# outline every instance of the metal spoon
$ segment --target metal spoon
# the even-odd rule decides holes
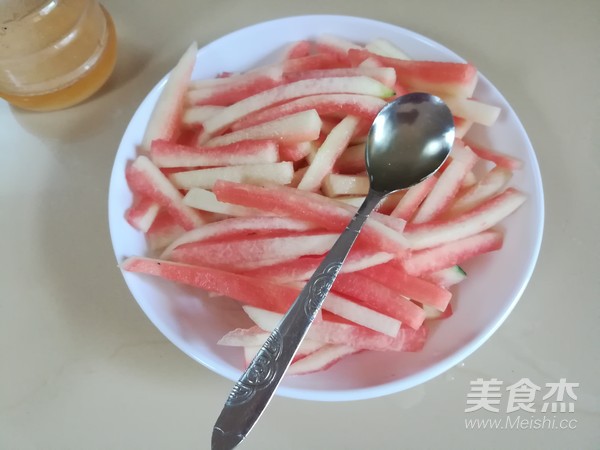
[[[267,340],[232,390],[214,427],[212,437],[212,450],[229,450],[235,448],[248,434],[268,404],[327,295],[363,225],[371,212],[386,195],[416,184],[433,174],[442,164],[450,152],[454,138],[454,125],[451,110],[437,97],[422,93],[412,93],[401,97],[385,106],[377,116],[370,130],[366,144],[366,165],[370,180],[370,189],[365,200],[350,223],[301,292],[289,310]]]

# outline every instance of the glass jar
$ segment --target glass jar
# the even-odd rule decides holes
[[[15,106],[29,110],[44,111],[66,108],[87,99],[103,85],[112,73],[116,60],[116,35],[114,25],[108,13],[96,0],[3,0],[0,7],[0,96]]]

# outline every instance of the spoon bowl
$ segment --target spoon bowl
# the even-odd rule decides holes
[[[371,127],[366,145],[366,160],[370,181],[370,188],[366,198],[349,224],[315,271],[290,308],[272,332],[233,388],[213,428],[212,450],[232,450],[247,436],[270,401],[329,292],[342,266],[370,213],[387,194],[416,184],[437,171],[449,154],[454,137],[454,125],[452,116],[446,105],[438,98],[429,94],[413,93],[398,98],[380,111]]]
[[[426,93],[412,93],[400,97],[386,105],[378,114],[369,132],[366,145],[366,163],[371,189],[387,194],[397,190],[404,189],[416,184],[433,174],[443,164],[451,150],[455,135],[453,118],[450,110],[440,98]]]

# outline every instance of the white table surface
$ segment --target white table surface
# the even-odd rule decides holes
[[[169,70],[188,43],[195,39],[202,44],[245,25],[288,15],[323,13],[362,16],[397,24],[431,37],[470,60],[501,90],[521,118],[536,150],[545,186],[546,218],[543,245],[534,276],[514,312],[491,339],[463,363],[422,386],[384,398],[350,403],[318,403],[276,398],[241,449],[600,449],[600,276],[599,150],[600,96],[600,2],[594,0],[444,1],[440,0],[283,2],[279,0],[237,1],[176,0],[157,2],[106,0],[119,32],[119,57],[116,71],[108,84],[92,100],[68,110],[42,114],[21,112],[0,101],[0,229],[2,256],[0,275],[0,448],[4,450],[63,449],[208,449],[212,426],[232,385],[187,357],[164,338],[147,319],[127,290],[113,256],[107,225],[107,195],[110,170],[119,140],[132,114],[149,89]],[[547,414],[549,418],[576,420],[568,430],[537,429],[468,430],[465,409],[470,380],[496,378],[510,384],[526,377],[539,386],[565,379],[578,385],[574,413]],[[522,413],[523,418],[542,418],[541,414]],[[504,420],[507,413],[492,416]]]

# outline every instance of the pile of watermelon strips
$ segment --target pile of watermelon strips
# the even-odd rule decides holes
[[[497,151],[471,145],[465,135],[473,123],[491,127],[501,110],[472,98],[477,81],[477,69],[470,64],[411,60],[392,44],[380,38],[363,46],[332,36],[322,36],[314,41],[300,41],[287,46],[279,62],[240,73],[223,73],[214,79],[190,80],[198,49],[193,44],[173,69],[153,111],[137,158],[129,163],[125,176],[135,199],[125,217],[130,225],[146,235],[149,253],[122,261],[122,270],[160,277],[213,293],[207,301],[219,301],[218,295],[236,299],[255,324],[252,328],[231,330],[218,343],[242,348],[247,364],[283,315],[366,196],[369,184],[365,171],[364,150],[366,135],[379,109],[398,96],[413,91],[427,91],[445,99],[455,117],[457,136],[449,159],[436,175],[385,200],[368,220],[326,302],[290,368],[290,373],[301,374],[324,370],[344,356],[363,351],[415,352],[426,346],[428,321],[450,317],[451,286],[467,278],[459,264],[483,253],[499,250],[503,243],[503,232],[493,228],[525,202],[525,195],[508,185],[514,170],[521,168],[521,161]]]

